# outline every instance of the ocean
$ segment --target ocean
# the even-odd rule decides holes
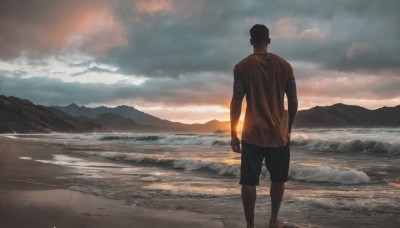
[[[240,154],[232,152],[229,145],[230,136],[221,134],[128,134],[14,134],[6,136],[21,141],[38,141],[50,149],[44,153],[52,154],[52,159],[45,160],[32,157],[19,158],[64,166],[73,167],[75,171],[58,177],[70,190],[121,200],[143,207],[158,208],[169,210],[184,210],[215,215],[215,218],[223,220],[226,227],[246,227],[241,201],[239,180],[240,170]],[[381,128],[363,129],[297,129],[292,133],[291,146],[291,165],[283,203],[282,202],[280,218],[297,227],[400,227],[400,128]],[[269,196],[269,174],[263,166],[256,207],[256,227],[266,226],[269,220],[270,207]]]

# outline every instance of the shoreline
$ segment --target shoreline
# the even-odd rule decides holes
[[[216,216],[191,212],[182,210],[164,210],[144,208],[130,205],[123,201],[107,199],[102,197],[68,190],[67,185],[54,178],[73,171],[75,169],[56,165],[41,163],[26,159],[22,159],[18,157],[31,157],[35,159],[49,159],[53,153],[48,153],[46,146],[33,143],[21,144],[21,141],[0,136],[0,227],[128,227],[205,227],[224,227],[223,222]]]

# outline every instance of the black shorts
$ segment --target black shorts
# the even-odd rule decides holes
[[[241,168],[241,173],[240,184],[249,185],[259,185],[259,177],[261,173],[262,163],[265,157],[266,167],[270,174],[271,182],[278,183],[282,183],[287,182],[288,178],[289,165],[290,161],[290,151],[289,142],[286,146],[280,147],[262,147],[247,143],[242,141]]]

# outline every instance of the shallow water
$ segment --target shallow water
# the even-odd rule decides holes
[[[36,161],[74,167],[76,172],[56,178],[65,182],[71,190],[117,199],[124,199],[129,203],[150,207],[173,209],[186,209],[197,212],[214,214],[224,220],[227,227],[244,227],[244,218],[242,209],[238,179],[240,172],[240,155],[230,151],[228,135],[166,134],[52,134],[46,135],[37,134],[33,135],[9,135],[17,140],[26,140],[42,142],[54,148],[48,152],[54,155],[52,160],[39,160],[31,158]],[[293,134],[291,142],[291,166],[284,201],[282,205],[281,216],[287,221],[300,227],[398,227],[400,220],[400,128],[381,128],[379,129],[346,129],[296,130]],[[261,184],[258,188],[258,200],[256,208],[256,225],[266,226],[269,214],[268,172],[263,168]]]

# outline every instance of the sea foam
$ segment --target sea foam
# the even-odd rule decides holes
[[[308,166],[292,165],[289,174],[289,176],[294,180],[312,182],[325,182],[329,183],[352,184],[362,184],[369,183],[370,179],[367,174],[362,171],[359,171],[354,169],[348,170],[344,170],[336,169],[326,166],[320,166],[312,167]]]

